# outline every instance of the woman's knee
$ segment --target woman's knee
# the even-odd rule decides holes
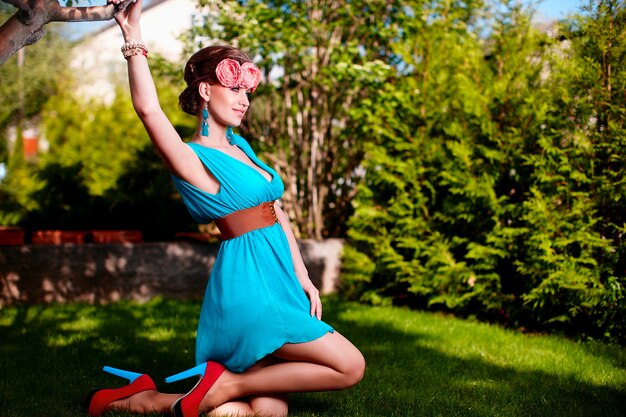
[[[339,353],[335,358],[333,368],[342,374],[341,382],[342,388],[348,388],[355,385],[361,381],[364,375],[366,365],[363,354],[350,342],[342,336],[340,336],[338,349],[334,352]]]
[[[365,360],[361,352],[355,349],[356,352],[351,355],[349,360],[345,362],[343,369],[345,388],[347,388],[355,385],[361,381],[364,375],[366,365]]]

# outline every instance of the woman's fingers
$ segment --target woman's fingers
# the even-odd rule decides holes
[[[309,299],[310,303],[310,316],[315,317],[320,320],[322,315],[322,305],[319,291],[308,279],[303,287],[304,291]]]
[[[319,303],[318,301],[318,307],[316,312],[316,316],[318,320],[321,320],[322,316],[322,307],[321,298],[320,300],[318,296]]]
[[[139,20],[141,12],[142,4],[142,0],[134,0],[129,4],[122,10],[115,14],[115,19],[119,25],[136,24]],[[113,4],[118,5],[123,3],[127,0],[107,0],[108,4]]]
[[[322,313],[322,305],[320,297],[318,292],[315,292],[310,299],[311,308],[310,309],[310,316],[315,317],[319,320],[321,319]]]

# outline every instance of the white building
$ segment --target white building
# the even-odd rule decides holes
[[[120,48],[124,42],[121,32],[116,22],[112,20],[110,24],[84,38],[72,51],[74,56],[71,65],[79,80],[78,87],[78,93],[87,97],[99,97],[106,102],[112,101],[115,93],[115,87],[127,82],[126,67],[126,62],[122,55]],[[180,37],[190,29],[200,13],[197,0],[152,0],[148,5],[144,5],[141,20],[142,37],[150,53],[157,53],[172,61],[183,61],[187,57],[182,57],[183,44]]]
[[[72,50],[71,67],[78,81],[76,93],[86,98],[97,98],[106,103],[112,102],[117,87],[127,88],[127,66],[120,49],[124,42],[120,29],[115,21],[78,23],[83,28],[99,24],[101,28],[81,39]],[[144,0],[141,22],[143,40],[151,53],[157,53],[171,61],[181,61],[181,80],[184,61],[188,58],[182,56],[183,46],[181,36],[189,31],[195,23],[206,21],[198,5],[198,0]],[[38,153],[48,151],[48,144],[38,127],[38,118],[26,122],[23,138],[24,142],[24,158],[31,160],[36,160]],[[16,139],[16,127],[10,126],[7,133],[9,153],[14,146]],[[0,164],[0,182],[6,175],[6,166]]]

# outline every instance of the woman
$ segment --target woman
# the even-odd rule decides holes
[[[158,393],[150,376],[105,367],[106,371],[129,379],[131,383],[125,387],[92,392],[87,399],[89,415],[98,415],[110,409],[121,409],[139,412],[170,412],[179,417],[196,417],[199,412],[209,411],[211,415],[258,415],[283,416],[288,413],[286,393],[344,389],[361,381],[365,366],[363,356],[349,341],[321,320],[322,307],[318,291],[310,281],[286,215],[274,202],[282,196],[283,185],[275,171],[259,160],[245,140],[232,132],[231,126],[239,126],[249,106],[248,95],[255,90],[260,79],[260,71],[245,54],[231,47],[215,46],[202,49],[193,55],[186,64],[184,76],[189,87],[180,95],[180,109],[198,117],[197,132],[188,143],[183,142],[159,106],[156,90],[148,67],[147,50],[142,41],[140,29],[141,0],[137,1],[115,17],[126,41],[121,51],[127,60],[131,95],[135,109],[171,175],[193,218],[204,223],[214,220],[222,233],[223,242],[213,268],[202,306],[196,342],[196,367],[166,379],[170,382],[192,376],[200,377],[198,384],[185,395]],[[119,4],[123,0],[109,0]]]

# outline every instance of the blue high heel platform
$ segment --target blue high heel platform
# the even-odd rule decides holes
[[[203,377],[207,367],[207,363],[203,363],[199,365],[179,373],[165,378],[165,382],[169,384],[170,383],[182,380],[188,378],[196,376]]]
[[[216,362],[208,361],[192,368],[166,378],[165,381],[169,383],[196,376],[199,378],[195,386],[185,395],[174,402],[171,407],[172,414],[176,417],[197,417],[200,403],[206,394],[225,370],[224,366]]]
[[[151,378],[146,374],[142,374],[111,367],[104,365],[103,371],[129,380],[129,384],[123,387],[112,389],[97,389],[90,392],[87,396],[84,402],[89,416],[93,417],[98,416],[104,413],[112,402],[122,399],[147,390],[156,390],[156,386]]]
[[[129,380],[129,384],[133,382],[143,374],[138,373],[124,370],[107,366],[104,366],[102,371],[112,374]]]

